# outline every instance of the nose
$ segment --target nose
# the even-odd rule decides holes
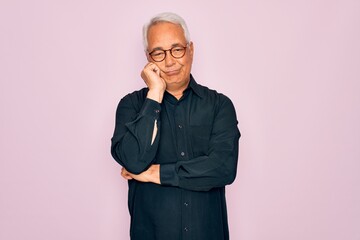
[[[170,51],[169,49],[166,53],[165,60],[164,58],[165,64],[167,67],[170,66],[174,65],[175,64],[175,60],[170,53]]]

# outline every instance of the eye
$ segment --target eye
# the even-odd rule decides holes
[[[183,51],[183,48],[179,47],[175,47],[177,48],[173,48],[173,52],[179,52]]]
[[[152,53],[151,52],[151,56],[158,57],[156,56],[160,56],[164,54],[164,52],[160,51],[156,51]]]

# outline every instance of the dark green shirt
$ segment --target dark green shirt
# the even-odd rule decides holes
[[[240,136],[234,107],[230,99],[223,95],[198,84],[191,75],[190,83],[180,100],[165,92],[162,104],[146,98],[149,89],[145,88],[127,95],[119,103],[116,115],[116,124],[112,143],[111,152],[116,161],[130,172],[138,174],[144,171],[152,164],[160,164],[160,175],[161,185],[140,182],[133,180],[129,181],[128,205],[131,217],[131,225],[130,234],[132,240],[225,240],[229,239],[225,194],[225,185],[230,184],[234,181],[236,174],[238,154],[238,143]],[[154,124],[157,124],[158,130],[155,140],[152,142]]]

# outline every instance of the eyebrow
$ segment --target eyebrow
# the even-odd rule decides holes
[[[180,46],[183,47],[183,44],[177,43],[175,43],[171,45],[171,48]],[[157,47],[155,48],[148,52],[152,52],[158,50],[165,50],[161,47]]]

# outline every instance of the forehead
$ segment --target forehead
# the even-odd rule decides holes
[[[186,43],[184,32],[181,26],[179,25],[167,22],[160,22],[151,26],[148,30],[148,36],[147,34],[148,42],[148,47],[149,49],[158,48],[168,48],[175,44],[180,44],[185,45]]]

